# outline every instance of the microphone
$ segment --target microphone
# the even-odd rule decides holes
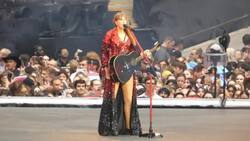
[[[131,25],[126,24],[123,24],[124,29],[128,29],[134,31],[136,30],[134,29],[130,26]]]

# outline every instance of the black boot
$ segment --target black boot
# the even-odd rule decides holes
[[[131,135],[132,134],[132,130],[130,129],[125,128],[127,129],[123,129],[120,134],[123,135]]]

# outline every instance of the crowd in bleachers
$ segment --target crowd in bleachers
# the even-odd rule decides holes
[[[161,45],[160,49],[153,53],[151,63],[143,61],[139,63],[139,69],[135,72],[136,82],[136,86],[138,98],[147,97],[152,93],[154,99],[171,98],[214,98],[219,97],[247,99],[250,93],[250,35],[247,34],[242,37],[244,45],[240,51],[233,48],[226,48],[227,64],[223,66],[207,67],[204,64],[204,52],[201,48],[192,50],[188,56],[182,56],[183,44],[168,36]],[[69,58],[69,52],[66,48],[62,48],[58,58],[53,58],[48,56],[43,47],[38,45],[33,55],[23,54],[17,56],[8,49],[4,47],[0,49],[0,96],[35,96],[58,97],[102,97],[103,88],[102,85],[102,77],[99,72],[100,66],[100,56],[94,51],[83,53],[80,49],[75,52],[73,58]]]

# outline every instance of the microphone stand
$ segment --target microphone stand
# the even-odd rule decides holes
[[[214,82],[213,86],[214,84],[213,98],[216,98],[217,96],[217,63],[215,60],[213,63],[213,69],[214,69],[212,73],[214,73],[214,81],[213,84]]]
[[[139,137],[146,137],[148,138],[161,137],[162,139],[163,135],[161,134],[153,131],[152,124],[152,98],[153,94],[152,91],[153,93],[152,86],[152,74],[148,74],[150,79],[150,87],[149,85],[150,93],[150,121],[149,132],[147,133],[140,134]]]
[[[224,64],[223,66],[223,97],[221,101],[221,107],[223,107],[224,109],[226,102],[226,82],[227,84],[226,79],[226,74],[225,70],[226,66]]]
[[[146,137],[150,138],[157,137],[162,137],[164,136],[159,133],[157,133],[153,132],[152,125],[152,76],[149,72],[148,74],[150,78],[150,122],[149,133],[141,133],[140,131],[139,137]],[[131,41],[133,46],[134,46],[138,53],[139,52],[143,52],[143,49],[140,44],[136,38],[136,37],[132,31],[131,32],[132,28],[131,28],[126,25],[124,25],[124,30],[125,32],[128,36]],[[150,62],[150,60],[146,59],[146,61]],[[151,63],[151,67],[153,66],[151,62],[150,65]]]

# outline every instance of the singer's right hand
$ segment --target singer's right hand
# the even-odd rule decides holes
[[[105,68],[105,77],[106,79],[110,79],[110,74],[108,68]]]

